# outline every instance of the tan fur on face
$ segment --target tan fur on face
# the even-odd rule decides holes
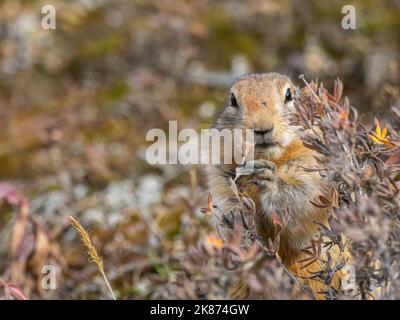
[[[294,112],[293,102],[285,103],[285,93],[289,87],[294,96],[295,88],[289,77],[275,73],[269,73],[267,74],[256,74],[244,76],[238,79],[232,87],[231,91],[235,96],[239,105],[237,109],[228,107],[220,117],[224,118],[224,114],[230,116],[236,116],[240,117],[240,122],[236,127],[247,129],[262,130],[267,130],[273,128],[272,136],[274,140],[278,145],[267,150],[255,149],[255,158],[277,158],[295,137],[294,130],[296,129],[289,126],[288,119],[290,113]],[[218,120],[216,126],[218,127]]]

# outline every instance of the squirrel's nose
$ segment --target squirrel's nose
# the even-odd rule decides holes
[[[274,128],[273,126],[267,129],[254,129],[254,133],[257,134],[263,135],[264,134],[270,133],[273,129]]]

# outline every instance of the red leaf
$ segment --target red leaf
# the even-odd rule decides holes
[[[20,204],[23,200],[23,198],[10,183],[0,183],[0,200],[3,199],[8,203],[15,206]]]

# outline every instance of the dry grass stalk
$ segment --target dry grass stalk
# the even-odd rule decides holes
[[[89,262],[93,262],[97,265],[99,270],[103,277],[108,289],[112,296],[115,301],[116,298],[104,270],[104,264],[102,258],[98,254],[96,249],[92,243],[89,235],[87,231],[83,227],[78,220],[71,216],[69,216],[68,219],[70,224],[77,230],[81,237],[83,243],[86,248],[87,254],[89,257]]]

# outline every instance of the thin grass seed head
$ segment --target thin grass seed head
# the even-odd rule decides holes
[[[88,257],[89,257],[89,262],[93,262],[98,265],[98,266],[102,272],[104,269],[104,265],[103,261],[99,255],[98,254],[96,249],[92,243],[90,237],[88,233],[83,227],[78,220],[71,216],[69,216],[68,219],[70,224],[77,230],[81,237],[81,239],[86,249]]]

